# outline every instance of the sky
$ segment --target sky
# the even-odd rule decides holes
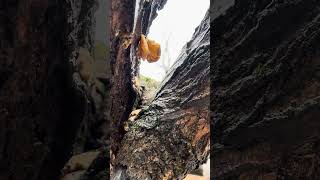
[[[162,52],[162,54],[159,61],[154,63],[149,63],[146,61],[142,61],[140,67],[140,74],[153,78],[160,81],[164,78],[165,74],[164,70],[161,66],[163,60],[166,41],[168,38],[168,46],[169,52],[171,59],[171,65],[175,62],[183,46],[191,39],[196,27],[200,24],[210,6],[210,0],[169,0],[166,4],[162,10],[158,11],[158,16],[153,22],[150,28],[149,33],[147,36],[148,38],[160,43]]]

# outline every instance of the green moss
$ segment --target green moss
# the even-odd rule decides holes
[[[157,89],[159,87],[160,83],[161,82],[157,81],[156,80],[149,77],[148,77],[141,75],[140,74],[139,80],[141,84],[141,85],[146,87],[146,89]]]

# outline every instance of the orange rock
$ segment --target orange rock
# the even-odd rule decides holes
[[[147,58],[148,62],[155,62],[159,60],[160,58],[161,53],[161,49],[160,44],[152,40],[148,40],[149,54]]]
[[[149,54],[149,49],[146,37],[143,35],[141,35],[139,46],[139,49],[138,54],[143,60],[147,59],[147,58]]]
[[[144,60],[146,60],[150,63],[155,62],[159,60],[161,55],[161,48],[160,44],[154,41],[155,40],[150,40],[143,35],[141,35],[138,52],[138,56]]]

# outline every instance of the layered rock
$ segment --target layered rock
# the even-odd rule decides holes
[[[209,152],[209,148],[210,144],[209,139],[210,135],[209,122],[209,80],[210,36],[209,11],[203,20],[196,30],[192,38],[184,47],[180,55],[163,82],[158,91],[155,98],[148,107],[139,114],[139,118],[130,124],[129,131],[124,138],[117,159],[118,165],[122,168],[117,172],[120,174],[124,172],[129,179],[183,179],[191,170],[195,169],[201,164],[205,162]]]
[[[319,172],[319,144],[320,136],[319,132],[320,98],[319,74],[320,56],[319,46],[320,42],[320,2],[315,0],[304,1],[300,0],[294,0],[274,1],[270,0],[258,1],[242,1],[238,0],[222,13],[218,14],[211,24],[212,28],[211,35],[212,39],[211,46],[211,82],[212,140],[213,144],[212,155],[212,174],[214,179],[315,179],[320,176]]]

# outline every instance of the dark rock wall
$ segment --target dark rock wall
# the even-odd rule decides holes
[[[81,46],[92,50],[92,25],[93,1],[68,1],[26,0],[16,1],[2,0],[0,4],[0,76],[0,180],[23,180],[57,180],[60,175],[60,171],[70,155],[75,136],[83,119],[90,114],[88,97],[85,88],[75,72],[77,64],[77,49]]]
[[[103,0],[95,1],[97,0],[92,0],[89,5],[90,7],[83,6],[85,15],[83,15],[83,22],[81,22],[84,36],[78,38],[80,48],[81,47],[87,47],[90,51],[93,60],[92,77],[93,84],[88,86],[81,81],[77,73],[74,74],[76,81],[86,94],[88,101],[88,105],[87,112],[77,134],[76,143],[74,146],[74,153],[76,154],[107,146],[110,140],[109,137],[110,136],[108,128],[110,121],[104,116],[104,111],[110,107],[106,104],[110,99],[110,83],[111,75],[109,52],[110,47],[109,38],[109,33],[110,29],[109,24],[110,2]],[[74,22],[74,28],[80,25]],[[75,4],[80,3],[75,0]],[[76,14],[72,15],[76,17]],[[79,62],[75,62],[76,65]]]
[[[111,77],[110,109],[105,109],[111,121],[111,146],[112,154],[116,155],[117,152],[125,131],[123,127],[123,123],[128,120],[129,114],[133,109],[139,97],[139,90],[135,87],[134,80],[138,73],[139,60],[136,57],[136,51],[140,38],[141,33],[147,33],[142,31],[143,27],[145,32],[150,26],[152,21],[155,17],[157,10],[162,8],[166,1],[165,0],[147,1],[131,1],[133,0],[119,1],[113,0],[111,3],[111,10],[112,12],[110,21],[111,27],[110,39],[111,45],[111,53],[110,55],[112,78]]]
[[[319,78],[320,52],[319,48],[320,42],[320,2],[315,0],[295,0],[273,1],[269,0],[257,1],[243,1],[237,0],[234,5],[211,21],[212,30],[211,35],[211,82],[212,140],[213,146],[212,153],[212,174],[214,179],[316,179],[320,176],[319,163],[320,121],[320,84]]]
[[[123,1],[111,0],[111,10],[112,12],[110,21],[111,29],[110,37],[111,47],[110,51],[111,71],[111,89],[109,105],[110,109],[106,109],[106,113],[109,117],[110,121],[111,137],[111,143],[110,147],[112,156],[114,156],[117,152],[122,139],[124,133],[123,122],[127,120],[130,113],[133,107],[134,102],[136,97],[136,93],[133,88],[133,84],[132,82],[133,78],[131,75],[131,67],[130,52],[129,48],[134,19],[134,13],[135,1],[127,0]]]

